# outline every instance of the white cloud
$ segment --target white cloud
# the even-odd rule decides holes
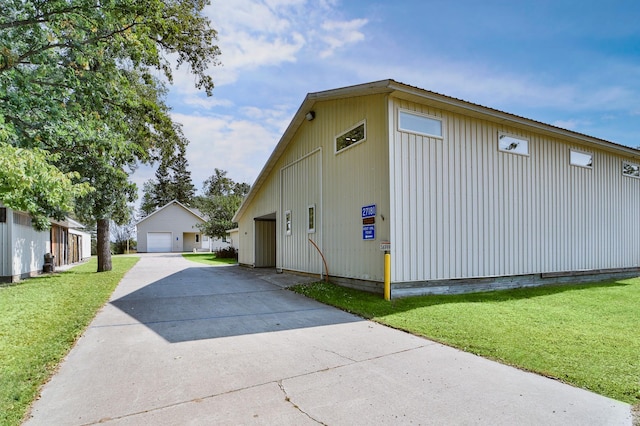
[[[192,175],[192,180],[199,190],[204,180],[213,174],[215,168],[229,171],[229,177],[235,180],[252,184],[280,137],[279,129],[274,129],[259,120],[240,119],[229,116],[202,116],[179,114],[173,114],[174,120],[182,124],[185,135],[191,142],[187,149],[187,158]]]
[[[334,51],[346,45],[359,42],[364,40],[365,36],[360,30],[368,23],[368,19],[354,19],[350,21],[328,21],[323,23],[321,27],[323,32],[320,36],[327,46],[319,55],[323,58],[333,55]]]
[[[182,98],[183,103],[187,105],[208,110],[210,110],[218,106],[229,107],[233,106],[233,101],[226,99],[221,99],[213,97],[207,97],[195,95],[189,96],[188,95]]]
[[[212,70],[212,75],[218,85],[230,84],[236,81],[242,71],[295,62],[301,55],[316,57],[320,51],[320,58],[325,58],[331,55],[338,49],[363,41],[365,37],[363,30],[368,21],[364,19],[341,20],[334,17],[341,15],[336,1],[310,2],[306,0],[234,0],[233,2],[217,0],[206,11],[218,33],[222,66]]]

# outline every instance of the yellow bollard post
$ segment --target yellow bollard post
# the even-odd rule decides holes
[[[390,285],[391,275],[391,254],[387,251],[384,256],[385,257],[384,270],[384,296],[385,300],[390,301],[391,293]]]

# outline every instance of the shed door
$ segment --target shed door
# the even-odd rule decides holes
[[[147,232],[147,252],[172,252],[172,238],[170,232]]]

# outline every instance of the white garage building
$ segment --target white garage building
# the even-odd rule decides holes
[[[207,221],[198,212],[187,207],[178,201],[174,200],[142,219],[136,224],[137,236],[137,251],[142,253],[147,252],[190,252],[194,250],[199,251],[214,251],[220,248],[226,248],[230,244],[219,239],[214,239],[202,234],[197,226]]]
[[[255,267],[270,267],[320,275],[328,273],[334,282],[381,292],[384,275],[383,248],[390,248],[392,296],[434,292],[458,292],[640,274],[640,151],[614,143],[389,80],[367,84],[308,94],[233,219],[239,223],[239,263]]]

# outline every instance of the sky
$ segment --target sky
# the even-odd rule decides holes
[[[252,184],[307,94],[386,78],[628,146],[640,147],[640,4],[635,0],[612,0],[608,2],[589,0],[503,0],[389,0],[212,0],[205,10],[218,34],[221,64],[209,69],[216,86],[212,98],[194,88],[195,80],[184,67],[176,71],[167,99],[175,121],[181,123],[190,143],[186,151],[193,182],[200,192],[203,182],[219,167],[234,181]],[[155,167],[141,166],[132,177],[139,187],[154,176]]]

